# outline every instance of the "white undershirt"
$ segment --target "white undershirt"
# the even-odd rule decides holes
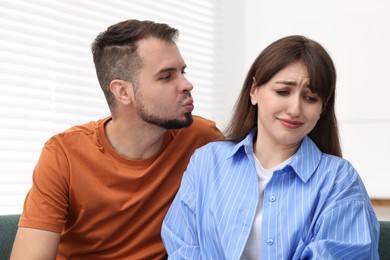
[[[276,166],[270,169],[265,169],[255,155],[253,154],[255,165],[256,170],[258,178],[259,198],[255,217],[250,234],[247,241],[242,255],[240,258],[242,260],[256,260],[261,259],[261,243],[262,235],[261,237],[262,229],[262,224],[263,202],[264,190],[271,178],[274,171],[281,169],[291,162],[292,157],[283,162]]]

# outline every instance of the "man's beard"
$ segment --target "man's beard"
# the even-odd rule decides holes
[[[190,126],[192,124],[193,120],[191,112],[188,112],[184,114],[184,119],[173,119],[161,118],[148,114],[145,110],[143,106],[139,111],[138,109],[138,114],[144,121],[158,126],[165,129],[178,129]]]
[[[146,122],[160,127],[166,129],[179,129],[187,127],[191,125],[193,121],[192,113],[188,112],[184,113],[184,119],[172,119],[155,116],[149,113],[145,107],[142,101],[143,100],[141,94],[136,90],[138,89],[134,89],[136,109],[137,114]],[[184,97],[183,95],[183,99],[190,98],[192,95],[188,92]]]
[[[190,126],[192,124],[193,120],[191,112],[188,112],[184,114],[184,119],[175,119],[163,118],[156,116],[153,115],[149,113],[142,102],[138,102],[142,99],[140,98],[136,99],[136,111],[137,113],[140,117],[142,119],[146,122],[160,127],[166,129],[178,129]]]

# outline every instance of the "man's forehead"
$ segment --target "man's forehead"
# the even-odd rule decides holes
[[[175,69],[176,70],[180,70],[185,67],[185,63],[181,55],[177,46],[174,42],[168,42],[155,38],[150,38],[139,41],[139,54],[143,62],[143,67],[153,68],[154,72],[158,74],[158,71],[169,70]]]

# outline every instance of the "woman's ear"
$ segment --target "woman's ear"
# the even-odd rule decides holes
[[[110,85],[110,89],[113,94],[118,102],[123,104],[126,105],[130,104],[132,101],[133,95],[133,91],[132,84],[129,82],[122,80],[121,80],[116,79],[111,81]]]
[[[250,97],[252,105],[256,105],[258,103],[257,100],[257,91],[256,91],[258,87],[256,85],[256,81],[255,77],[253,77],[253,81],[250,89]]]

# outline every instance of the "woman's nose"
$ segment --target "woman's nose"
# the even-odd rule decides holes
[[[298,96],[292,96],[289,102],[287,110],[287,114],[294,118],[295,118],[301,115],[302,110],[301,103],[302,101],[300,97]]]

